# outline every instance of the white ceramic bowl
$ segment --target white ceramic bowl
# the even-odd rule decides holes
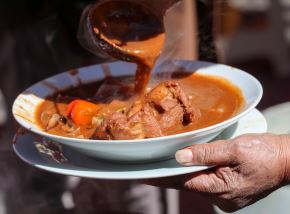
[[[209,127],[194,131],[165,137],[137,140],[119,140],[113,141],[95,140],[91,140],[71,138],[54,135],[44,132],[37,124],[35,120],[35,115],[37,107],[46,97],[52,94],[57,90],[61,90],[77,86],[80,82],[84,84],[103,79],[109,73],[113,76],[122,76],[134,74],[136,67],[133,63],[117,62],[87,67],[78,69],[78,72],[65,72],[49,78],[38,83],[32,86],[19,95],[15,100],[12,111],[16,120],[20,125],[37,134],[71,147],[80,152],[94,157],[111,161],[118,161],[132,163],[156,161],[172,158],[177,150],[196,143],[206,143],[218,135],[226,128],[233,124],[252,110],[253,110],[260,100],[263,92],[261,84],[253,77],[245,72],[235,68],[219,64],[215,64],[203,62],[175,61],[162,69],[167,69],[176,67],[181,68],[185,71],[190,73],[194,72],[218,76],[227,79],[242,90],[246,102],[245,106],[239,114],[221,123]]]

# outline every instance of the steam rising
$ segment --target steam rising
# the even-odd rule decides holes
[[[198,56],[197,39],[197,20],[196,5],[195,1],[189,0],[185,0],[176,4],[168,10],[164,18],[164,22],[166,34],[166,40],[165,45],[159,60],[159,63],[165,62],[168,60],[197,60]]]
[[[161,81],[167,80],[172,78],[173,72],[177,70],[176,66],[170,62],[173,60],[198,60],[198,45],[197,36],[198,38],[197,20],[196,1],[188,0],[184,0],[173,5],[166,13],[164,17],[164,22],[166,34],[166,39],[164,47],[157,63],[154,70],[154,75],[152,76],[150,84],[155,84]]]

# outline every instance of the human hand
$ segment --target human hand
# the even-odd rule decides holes
[[[288,143],[290,142],[289,136],[279,136],[268,134],[249,134],[227,141],[218,141],[207,144],[194,145],[190,147],[177,152],[176,157],[177,161],[184,166],[199,165],[210,165],[216,167],[194,174],[186,175],[163,179],[146,181],[147,184],[168,188],[174,188],[182,190],[194,191],[200,193],[209,198],[224,211],[232,212],[251,204],[266,196],[276,189],[285,184],[289,181],[290,156],[290,152]]]

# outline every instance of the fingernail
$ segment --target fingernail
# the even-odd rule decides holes
[[[192,150],[186,149],[178,151],[177,151],[175,155],[175,157],[178,163],[179,162],[181,164],[186,164],[191,163],[193,159],[193,155],[191,151]]]

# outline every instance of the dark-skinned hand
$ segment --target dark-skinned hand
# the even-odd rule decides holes
[[[290,137],[286,135],[258,134],[249,134],[238,137],[232,140],[224,141],[223,140],[205,144],[194,145],[188,148],[181,150],[176,153],[176,160],[184,166],[201,165],[215,166],[208,170],[193,174],[146,181],[145,183],[156,186],[197,192],[212,200],[218,207],[227,212],[232,212],[251,204],[266,196],[276,189],[289,182],[290,156]]]

